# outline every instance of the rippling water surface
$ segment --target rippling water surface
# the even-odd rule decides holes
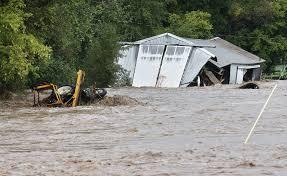
[[[242,145],[245,139],[268,96],[274,83],[264,83],[260,90],[242,90],[229,86],[222,86],[202,88],[193,88],[173,89],[131,88],[113,89],[109,90],[109,95],[126,95],[138,100],[143,103],[139,105],[108,107],[100,106],[91,106],[63,109],[35,108],[10,106],[14,108],[0,105],[0,175],[49,175],[53,176],[90,175],[104,175],[119,176],[123,175],[152,176],[182,176],[198,175],[211,176],[215,175],[226,176],[233,176],[278,175],[283,176],[287,175],[287,82],[281,81],[257,127],[248,145]]]

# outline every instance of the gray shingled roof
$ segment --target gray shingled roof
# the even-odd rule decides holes
[[[221,67],[223,67],[232,64],[246,64],[250,65],[259,64],[266,61],[251,53],[246,51],[239,47],[229,42],[218,37],[209,40],[193,39],[186,39],[188,40],[195,44],[200,45],[214,45],[217,47],[215,48],[204,48],[213,54],[217,57],[217,65]]]
[[[259,64],[265,61],[257,56],[229,42],[218,37],[208,40],[197,39],[183,38],[169,33],[166,33],[148,38],[134,42],[123,42],[120,44],[139,45],[144,44],[153,45],[151,44],[157,45],[161,44],[166,45],[181,45],[201,47],[208,51],[209,52],[213,55],[215,55],[217,59],[216,66],[221,67],[223,67],[231,64],[235,64],[252,65]]]

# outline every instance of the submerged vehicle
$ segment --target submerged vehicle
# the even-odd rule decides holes
[[[66,85],[58,87],[57,85],[47,82],[43,82],[35,84],[31,87],[32,90],[34,94],[34,106],[60,107],[74,107],[80,104],[86,104],[92,102],[97,101],[103,98],[107,93],[108,92],[104,89],[98,88],[92,87],[94,88],[88,88],[84,89],[80,88],[84,81],[85,74],[86,73],[81,70],[79,70],[77,74],[77,79],[76,86],[70,85]],[[40,93],[47,92],[47,91],[50,93],[49,96],[41,100],[40,99]]]

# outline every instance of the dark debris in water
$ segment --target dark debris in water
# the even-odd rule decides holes
[[[258,84],[253,82],[250,82],[246,83],[239,87],[239,89],[259,89],[260,88]]]
[[[116,95],[112,97],[108,97],[108,96],[103,98],[103,99],[96,103],[97,105],[108,106],[129,106],[143,104],[141,103],[135,99],[127,96],[122,96]]]
[[[240,164],[239,163],[239,167],[254,167],[257,165],[255,163],[246,161],[247,162],[244,162]]]

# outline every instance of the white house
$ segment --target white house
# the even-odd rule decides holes
[[[216,38],[209,40],[187,39],[168,33],[159,35],[131,43],[122,42],[123,46],[120,52],[121,57],[119,58],[118,63],[125,69],[130,72],[130,77],[132,80],[132,86],[137,87],[187,87],[195,80],[203,68],[208,63],[216,67],[225,71],[225,78],[227,75],[229,80],[225,79],[225,83],[235,84],[239,84],[243,82],[245,74],[249,74],[252,80],[260,79],[261,72],[260,65],[264,60],[220,38]]]

